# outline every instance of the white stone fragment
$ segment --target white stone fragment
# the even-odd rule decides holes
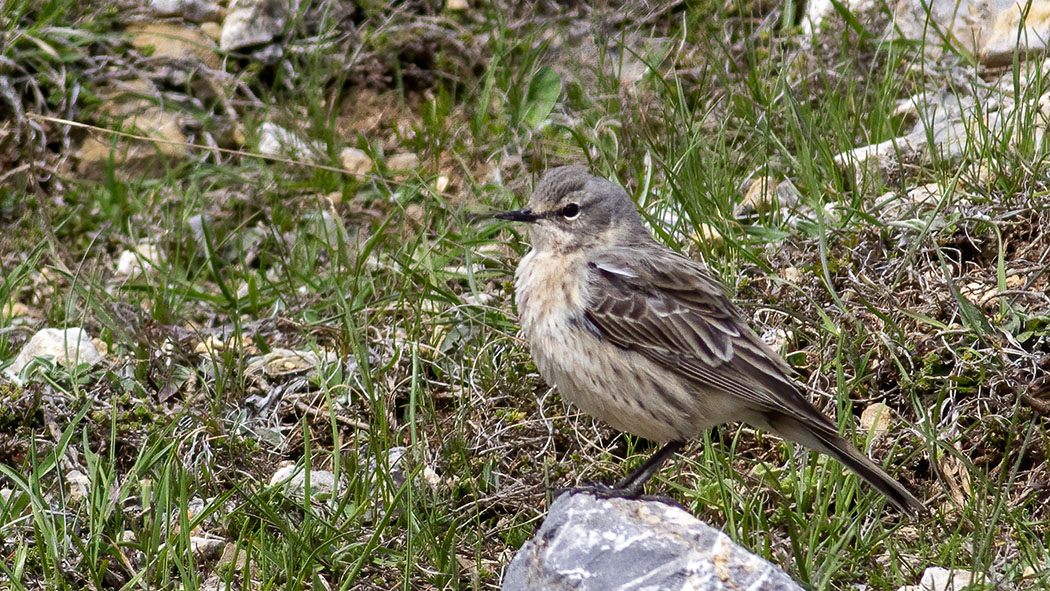
[[[302,161],[312,162],[318,160],[320,155],[324,152],[323,146],[316,142],[310,142],[288,130],[271,122],[264,122],[261,127],[259,135],[258,151],[262,154],[272,156],[287,156]]]
[[[948,569],[940,567],[929,567],[924,572],[920,580],[920,588],[924,591],[962,591],[974,582],[975,577],[973,572],[962,569]]]
[[[74,504],[79,504],[87,498],[90,492],[90,480],[88,476],[78,470],[70,470],[65,477],[69,488],[68,497],[69,501]]]
[[[158,268],[165,258],[156,244],[144,242],[131,249],[122,251],[119,256],[115,273],[117,277],[128,278],[135,277],[149,270]]]
[[[523,545],[505,570],[502,591],[621,591],[647,589],[682,589],[716,591],[742,590],[761,591],[800,591],[801,587],[780,569],[734,543],[722,532],[705,524],[680,508],[657,501],[602,499],[583,493],[563,493],[552,505],[548,516],[534,537]]]
[[[46,328],[34,334],[17,355],[13,363],[6,370],[11,376],[16,376],[36,357],[46,358],[61,366],[69,368],[82,364],[94,365],[101,360],[102,356],[86,331],[78,327],[66,329]]]

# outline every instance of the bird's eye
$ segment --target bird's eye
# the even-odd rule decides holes
[[[565,219],[570,220],[574,219],[578,216],[580,212],[580,208],[578,204],[574,203],[570,203],[561,210],[561,214]]]

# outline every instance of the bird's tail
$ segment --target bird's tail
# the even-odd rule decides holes
[[[817,426],[784,417],[775,424],[775,432],[784,437],[802,444],[814,450],[831,456],[855,472],[868,483],[882,493],[896,506],[914,517],[925,514],[929,511],[924,504],[895,479],[862,453],[848,441],[831,428],[830,424]]]

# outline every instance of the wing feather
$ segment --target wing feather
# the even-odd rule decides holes
[[[637,352],[651,361],[690,380],[702,388],[713,388],[737,395],[757,412],[785,412],[810,419],[826,427],[832,423],[804,398],[790,377],[791,370],[781,357],[773,351],[747,326],[738,310],[728,298],[722,285],[699,263],[666,249],[654,247],[647,247],[643,255],[636,249],[615,249],[604,252],[590,262],[587,318],[605,338],[619,347]]]

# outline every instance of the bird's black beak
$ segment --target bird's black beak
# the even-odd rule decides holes
[[[537,215],[527,208],[523,209],[508,211],[495,214],[494,218],[505,220],[530,223],[539,220],[542,216]]]

